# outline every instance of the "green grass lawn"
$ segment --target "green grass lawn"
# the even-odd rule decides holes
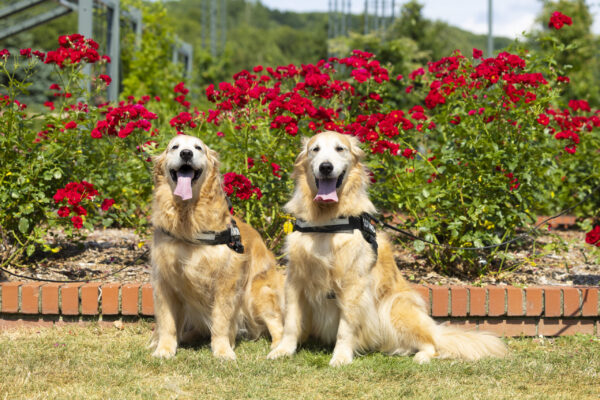
[[[353,398],[382,399],[412,398],[423,399],[594,399],[600,398],[600,339],[589,336],[578,336],[553,339],[507,339],[511,354],[503,360],[489,359],[474,363],[445,360],[435,360],[427,365],[418,365],[409,357],[390,357],[379,354],[372,354],[357,358],[352,365],[335,369],[328,367],[331,350],[314,345],[303,348],[294,358],[271,361],[265,359],[269,346],[266,340],[240,342],[236,349],[238,361],[226,362],[214,359],[207,344],[179,349],[176,357],[170,360],[153,359],[145,346],[151,332],[150,324],[138,323],[120,329],[95,326],[28,329],[0,331],[0,399],[61,399],[65,398],[88,399],[172,398],[225,399],[345,399]]]

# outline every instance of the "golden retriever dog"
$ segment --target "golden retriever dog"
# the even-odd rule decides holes
[[[275,257],[266,247],[260,236],[254,229],[237,218],[231,216],[222,183],[217,155],[198,138],[179,134],[171,140],[165,151],[155,159],[154,170],[155,187],[152,216],[154,234],[151,255],[153,270],[154,307],[157,325],[149,347],[154,349],[153,356],[167,358],[175,355],[178,344],[189,336],[200,334],[210,335],[212,352],[217,358],[236,359],[233,349],[238,330],[243,327],[255,338],[267,329],[275,346],[280,339],[283,329],[283,273],[277,270]],[[230,244],[214,244],[215,237],[232,232]],[[238,246],[236,251],[233,240],[236,226],[240,229],[242,249]]]
[[[376,247],[369,243],[358,228],[341,232],[329,233],[295,231],[287,236],[285,247],[289,260],[285,286],[285,310],[283,338],[267,357],[271,359],[294,354],[299,342],[312,335],[328,343],[335,343],[330,365],[338,366],[350,363],[356,353],[372,351],[406,355],[416,353],[413,360],[424,364],[434,357],[473,360],[486,356],[503,356],[506,348],[501,340],[489,333],[464,331],[451,327],[436,324],[428,314],[423,300],[402,277],[395,264],[390,243],[384,234],[376,233]],[[286,205],[286,210],[304,224],[320,227],[376,211],[367,194],[368,175],[361,161],[364,155],[355,137],[327,131],[316,135],[305,142],[294,167],[295,190],[291,199]]]

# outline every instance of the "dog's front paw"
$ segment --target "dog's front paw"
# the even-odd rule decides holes
[[[232,348],[230,347],[222,347],[224,348],[213,349],[213,355],[218,358],[225,360],[229,360],[232,361],[236,360],[236,355]]]
[[[331,359],[329,363],[330,366],[335,367],[346,365],[351,363],[353,359],[353,353],[351,349],[345,349],[341,350],[336,348]]]
[[[285,356],[290,356],[294,354],[296,349],[296,346],[287,344],[283,341],[281,341],[278,346],[273,349],[267,356],[267,359],[276,359]]]
[[[164,340],[159,342],[156,346],[156,350],[153,352],[152,356],[160,358],[164,358],[166,359],[170,358],[174,356],[176,352],[177,343],[173,340]]]

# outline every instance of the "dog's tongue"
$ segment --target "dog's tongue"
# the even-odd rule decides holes
[[[318,192],[313,201],[322,202],[338,202],[338,198],[336,188],[337,179],[318,179]]]
[[[192,187],[191,182],[194,175],[194,171],[189,171],[177,171],[177,182],[175,190],[173,193],[178,196],[183,200],[187,200],[192,198]]]

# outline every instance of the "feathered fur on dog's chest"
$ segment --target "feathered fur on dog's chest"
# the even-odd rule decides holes
[[[156,241],[153,250],[154,256],[163,259],[161,263],[154,263],[154,273],[157,274],[173,288],[177,296],[183,300],[205,306],[212,303],[215,291],[220,286],[242,286],[247,275],[233,266],[233,262],[238,265],[241,263],[245,264],[243,257],[234,252],[225,245],[193,245],[174,239],[163,239]]]
[[[375,258],[371,247],[364,239],[359,231],[329,233],[308,233],[294,232],[287,237],[286,248],[290,262],[288,273],[293,274],[295,278],[300,278],[304,283],[305,292],[309,292],[318,297],[325,295],[341,286],[344,277],[349,273],[361,275],[367,275],[375,262]]]

